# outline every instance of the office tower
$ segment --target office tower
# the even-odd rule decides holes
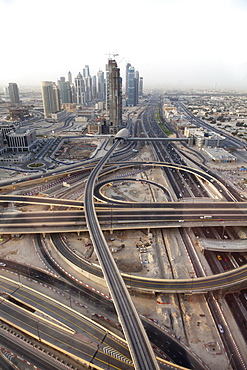
[[[104,100],[105,98],[105,85],[104,72],[101,70],[99,70],[97,74],[98,85],[97,94],[97,98],[100,100]]]
[[[19,91],[18,87],[16,83],[9,83],[8,90],[9,88],[9,96],[11,104],[19,104],[20,102],[19,95]]]
[[[72,75],[70,71],[68,73],[68,80],[72,85]]]
[[[127,88],[127,95],[128,97],[126,102],[127,104],[127,106],[131,106],[132,107],[137,105],[138,104],[139,88],[139,72],[134,70],[136,69],[133,67],[129,67],[128,70],[127,78],[128,84],[126,88]]]
[[[83,78],[80,72],[79,73],[75,79],[75,99],[76,104],[84,104],[85,102],[85,87]]]
[[[85,94],[85,104],[87,104],[87,103],[92,101],[92,80],[91,76],[87,76],[85,77],[84,78]]]
[[[64,103],[72,103],[72,94],[71,85],[69,81],[59,81],[58,84],[60,92],[61,102]]]
[[[94,75],[92,78],[92,99],[96,99],[97,97],[97,77]]]
[[[136,85],[135,80],[135,68],[133,67],[129,67],[128,72],[128,79],[127,94],[128,98],[127,101],[127,105],[131,107],[135,106],[135,89]]]
[[[128,98],[128,73],[129,69],[131,66],[130,62],[129,64],[128,62],[126,66],[125,77],[125,92],[126,102]]]
[[[143,97],[143,77],[140,77],[139,82],[139,97]]]
[[[60,96],[59,90],[57,86],[54,82],[48,81],[42,81],[41,84],[42,91],[42,95],[44,110],[44,114],[46,118],[52,117],[51,116],[51,114],[54,113],[61,111]]]
[[[135,105],[137,105],[139,101],[139,71],[136,71],[135,74]]]
[[[60,77],[60,80],[58,81],[65,82],[65,77]]]
[[[122,123],[122,79],[120,76],[120,70],[117,66],[116,60],[108,59],[107,72],[108,70],[107,77],[107,103],[109,111],[109,133],[115,135],[118,131]]]
[[[83,68],[83,77],[85,78],[90,76],[89,67],[89,65],[85,65],[85,68]]]

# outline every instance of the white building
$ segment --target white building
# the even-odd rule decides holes
[[[222,147],[224,144],[225,137],[216,133],[207,131],[202,128],[198,129],[199,128],[190,128],[186,127],[184,130],[184,136],[190,138],[190,142],[194,141],[193,142],[193,144],[196,145],[201,148],[204,147]]]
[[[7,136],[6,137],[9,150],[10,149],[17,152],[20,151],[29,151],[34,144],[35,144],[37,140],[36,138],[36,134],[35,130],[31,129],[22,128],[15,131],[16,132],[12,131],[5,135]]]
[[[207,155],[209,157],[215,162],[228,163],[235,163],[236,161],[236,157],[228,152],[222,148],[202,148],[202,149]]]

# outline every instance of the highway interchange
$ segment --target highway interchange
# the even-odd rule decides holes
[[[159,207],[147,211],[146,215],[146,219],[155,215],[159,215],[159,220],[163,217],[162,223],[157,223],[156,227],[165,227],[167,221],[167,227],[171,227],[171,222],[173,223],[173,227],[178,227],[182,228],[189,226],[189,222],[195,223],[195,216],[198,221],[198,229],[205,226],[205,222],[207,223],[207,227],[217,227],[219,223],[224,222],[225,226],[231,227],[235,224],[237,216],[239,218],[238,222],[243,226],[246,225],[246,214],[245,203],[239,203],[240,199],[239,195],[234,193],[210,173],[205,172],[201,169],[195,169],[191,170],[183,163],[178,154],[172,146],[170,150],[176,158],[177,162],[180,162],[164,166],[163,170],[172,185],[172,191],[170,196],[174,201],[174,194],[177,199],[177,203],[173,203],[179,206],[175,210],[171,208],[171,214],[167,217],[168,209],[161,210],[159,213]],[[130,220],[132,225],[135,221],[133,220],[135,209],[132,207],[129,212],[128,207],[124,202],[124,209],[121,209],[121,202],[116,202],[111,199],[108,203],[108,211],[107,208],[107,203],[95,204],[97,205],[91,204],[91,209],[87,212],[86,199],[93,199],[93,194],[100,198],[100,188],[106,184],[108,180],[104,181],[96,188],[95,193],[91,193],[94,189],[94,184],[88,185],[91,182],[87,182],[88,188],[88,195],[85,191],[85,200],[84,204],[79,202],[54,199],[40,198],[40,204],[51,206],[53,201],[53,206],[70,207],[85,208],[86,217],[82,218],[79,214],[74,214],[74,220],[71,212],[69,216],[69,211],[65,211],[71,220],[71,224],[68,226],[68,219],[66,222],[68,229],[64,229],[65,225],[61,219],[66,215],[62,215],[62,211],[47,211],[46,216],[44,211],[42,222],[38,217],[38,215],[32,214],[29,222],[25,213],[16,214],[15,223],[13,221],[10,214],[3,214],[1,227],[6,228],[8,222],[6,217],[9,217],[9,226],[15,229],[15,233],[19,232],[17,228],[19,223],[20,228],[28,227],[27,223],[30,222],[30,228],[26,232],[37,232],[43,234],[50,232],[63,232],[75,230],[73,223],[77,223],[80,222],[80,232],[88,228],[90,232],[94,226],[88,226],[92,218],[93,208],[96,207],[97,211],[97,217],[100,221],[96,228],[100,228],[104,229],[103,223],[104,225],[103,219],[109,216],[109,212],[112,214],[111,226],[117,228],[118,225],[114,225],[115,218],[120,222],[120,215],[126,213],[126,221]],[[207,190],[207,186],[203,186],[202,181],[208,184],[208,187],[214,187],[214,191],[226,199],[228,202],[222,202],[220,210],[217,210],[218,205],[217,201],[211,209],[206,202],[207,206],[203,206],[203,202],[199,203],[191,202],[191,212],[186,213],[178,199],[191,196],[191,192],[193,192],[194,196],[201,198],[208,196]],[[216,271],[214,278],[203,276],[203,271],[199,269],[197,272],[197,279],[194,279],[193,284],[193,289],[198,289],[197,284],[201,286],[200,290],[204,293],[208,292],[210,290],[209,281],[213,282],[214,288],[223,287],[223,280],[228,278],[233,275],[232,271],[222,273],[217,275]],[[156,365],[148,363],[144,364],[142,362],[138,363],[141,357],[135,354],[135,350],[131,349],[131,340],[134,336],[133,332],[128,334],[127,331],[129,324],[128,322],[125,329],[124,327],[124,332],[131,350],[132,361],[134,359],[135,368],[140,369],[154,369]],[[5,195],[1,195],[1,202],[11,202],[32,203],[37,204],[39,198],[27,196],[22,198],[21,196],[19,201],[16,196],[10,194]],[[224,344],[228,350],[229,347],[232,354],[231,359],[231,363],[239,369],[245,368],[244,361],[239,353],[231,347],[230,341]],[[163,153],[164,150],[159,143],[153,143],[153,148],[159,161],[153,162],[152,165],[156,165],[160,162],[164,162]],[[121,316],[126,314],[120,312],[121,308],[126,300],[122,301],[120,297],[115,295],[113,287],[110,289],[115,305],[119,304],[116,302],[122,302],[116,309],[122,325]],[[176,287],[176,284],[181,284],[183,281],[177,282],[175,280],[168,282],[169,288],[160,287],[160,291],[164,291],[181,292],[181,285]],[[246,275],[246,264],[237,268],[235,271],[236,280],[240,279],[244,280]],[[211,292],[207,299],[208,299],[209,305],[217,317],[219,309],[217,309],[215,299]],[[156,285],[150,285],[150,280],[148,281],[149,289],[153,291],[157,290],[157,286],[164,283],[157,280],[153,282]],[[143,279],[136,278],[137,288],[143,289]],[[136,217],[138,222],[142,223],[141,215],[143,215],[143,211],[138,210]],[[202,208],[204,216],[208,214],[212,215],[212,218],[201,220]],[[49,221],[51,225],[58,224],[58,229],[49,228]],[[154,228],[153,224],[146,222],[145,227],[148,228]],[[147,341],[143,339],[141,348],[138,350],[141,352]],[[124,281],[128,287],[128,276],[124,276]],[[190,286],[187,289],[191,291],[191,279],[186,283]],[[92,241],[96,232],[92,231],[91,237]],[[149,346],[144,350],[144,354],[149,352]],[[103,266],[103,271],[105,276],[108,274],[106,270]],[[112,151],[116,149],[117,143],[112,146]],[[95,242],[95,248],[100,242],[99,240]],[[137,204],[140,209],[143,207],[143,204]],[[55,218],[53,214],[51,217],[48,213],[52,214],[52,212],[56,213]],[[130,162],[126,165],[133,166],[133,162]],[[216,284],[217,276],[219,276],[219,283]],[[167,144],[165,150],[170,147],[171,144]],[[100,199],[100,201],[106,202],[106,199]],[[132,278],[132,287],[134,283],[133,275]],[[200,285],[202,280],[206,284]],[[168,156],[166,152],[165,159],[166,161]],[[198,210],[195,210],[195,203],[198,208]],[[125,228],[129,228],[128,224],[123,227]],[[5,231],[6,234],[14,231]],[[118,273],[117,269],[114,274],[115,275],[119,274]],[[104,258],[100,256],[99,261],[103,264],[100,258]],[[149,135],[152,128],[150,126],[149,131]],[[223,342],[225,341],[223,336],[221,335]],[[130,359],[129,354],[125,357]],[[143,163],[142,166],[147,165],[147,163]],[[102,214],[102,222],[100,216],[101,212]],[[144,120],[144,113],[141,119]],[[130,151],[127,143],[128,148],[126,152]],[[188,212],[188,205],[185,207]],[[174,211],[174,215],[172,218],[171,215]],[[132,134],[137,134],[134,130]],[[105,171],[105,176],[107,176],[107,171]],[[227,216],[227,211],[229,208],[229,213]],[[126,293],[121,293],[122,297]],[[147,125],[145,125],[145,130],[147,129]],[[34,226],[36,222],[36,231]],[[112,283],[109,280],[108,285]],[[109,202],[111,210],[109,210]],[[22,217],[24,221],[20,221]],[[105,228],[109,228],[108,224]],[[107,249],[106,245],[103,249]],[[129,306],[126,310],[130,310]],[[138,332],[135,327],[135,332]],[[152,357],[152,349],[151,352],[151,359]],[[236,346],[234,342],[233,347]],[[182,186],[178,186],[179,183]],[[182,220],[184,222],[178,222]],[[4,231],[2,228],[2,234]],[[241,279],[241,273],[243,277]],[[124,222],[124,217],[122,221]]]

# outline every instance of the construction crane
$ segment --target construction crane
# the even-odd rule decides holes
[[[106,54],[108,53],[104,54],[107,55],[108,55],[108,59],[112,59],[112,57],[115,58],[116,56],[120,56],[119,55],[117,52],[113,53],[115,52],[111,53]]]

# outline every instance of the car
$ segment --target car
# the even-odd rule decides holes
[[[180,223],[185,221],[183,220],[178,220],[179,223],[180,221]]]
[[[2,262],[0,262],[0,266],[4,266],[2,267],[6,266],[6,263]]]
[[[217,259],[220,260],[222,260],[222,257],[219,255],[217,255]]]
[[[218,324],[218,326],[220,333],[222,333],[223,335],[224,331],[224,330],[221,324]]]

